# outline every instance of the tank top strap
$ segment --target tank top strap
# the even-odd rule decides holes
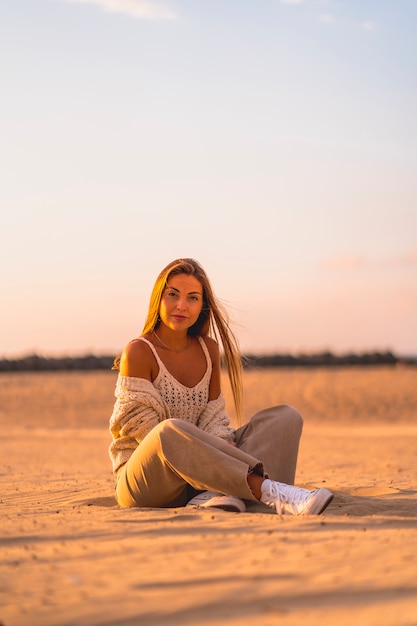
[[[210,355],[206,344],[203,338],[204,337],[198,336],[197,338],[201,346],[206,358],[207,366],[207,367],[210,372],[210,376],[211,376],[212,364]]]
[[[146,343],[150,347],[160,369],[162,368],[162,369],[166,370],[165,366],[158,354],[155,347],[150,341],[143,337],[138,337],[138,339]]]
[[[143,337],[138,337],[138,339],[144,342],[149,345],[154,356],[160,369],[161,368],[169,374],[169,373],[160,357],[157,352],[155,346],[147,339]],[[206,344],[204,340],[200,335],[197,338],[204,353],[206,360],[207,365],[207,369],[210,373],[211,377],[212,364],[210,355]]]
[[[192,387],[188,387],[178,381],[169,371],[158,354],[154,345],[147,339],[140,337],[140,339],[149,345],[156,360],[159,371],[152,383],[169,407],[171,417],[184,419],[197,423],[198,418],[207,405],[209,397],[209,390],[212,371],[212,363],[208,349],[203,338],[197,337],[206,360],[206,365],[205,372],[201,379]]]

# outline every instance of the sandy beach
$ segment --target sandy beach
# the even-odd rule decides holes
[[[118,626],[197,625],[259,626],[296,625],[417,626],[417,367],[378,367],[277,369],[245,371],[245,417],[266,406],[287,403],[297,407],[305,418],[296,479],[297,486],[327,486],[336,496],[324,515],[317,517],[280,517],[263,505],[250,506],[245,514],[186,508],[171,509],[119,509],[113,500],[113,480],[107,449],[110,441],[108,422],[113,403],[116,372],[5,373],[0,375],[0,422],[3,434],[0,443],[1,525],[0,626]],[[229,405],[231,400],[226,383],[224,389]]]

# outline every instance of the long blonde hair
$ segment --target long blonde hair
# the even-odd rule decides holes
[[[189,336],[212,336],[223,349],[225,363],[232,392],[238,424],[240,423],[242,412],[242,359],[237,339],[230,327],[229,315],[214,293],[207,275],[203,268],[196,260],[189,258],[181,258],[171,262],[162,270],[157,278],[151,294],[147,317],[142,332],[143,336],[157,329],[160,323],[159,312],[162,295],[169,280],[172,276],[182,274],[192,275],[201,283],[203,291],[203,303],[202,310],[197,320],[188,330]],[[114,361],[114,368],[119,369],[120,357]]]

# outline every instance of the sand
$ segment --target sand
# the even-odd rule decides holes
[[[115,372],[0,374],[0,421],[3,435],[0,441],[1,528],[0,535],[0,623],[4,626],[185,625],[275,626],[282,625],[417,626],[417,369],[409,367],[338,368],[334,369],[279,369],[245,372],[245,416],[271,404],[288,403],[300,409],[305,419],[296,483],[305,486],[327,486],[336,496],[323,516],[294,518],[286,515],[283,520],[261,504],[241,513],[194,509],[118,509],[113,498],[113,480],[107,452],[109,441],[108,420],[113,404]]]

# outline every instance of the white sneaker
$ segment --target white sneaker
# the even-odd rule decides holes
[[[197,495],[188,502],[186,506],[192,506],[200,508],[219,508],[226,511],[239,512],[246,512],[246,505],[240,498],[229,495],[223,495],[223,494],[210,491],[204,491]]]
[[[317,515],[321,514],[333,499],[333,495],[329,490],[322,488],[311,491],[309,490],[266,479],[261,486],[262,491],[261,502],[276,508],[277,513],[281,515],[284,513],[295,515]]]

